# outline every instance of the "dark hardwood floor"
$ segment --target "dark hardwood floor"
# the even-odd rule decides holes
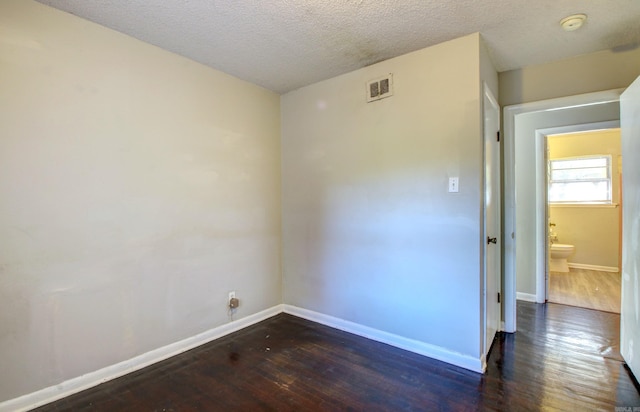
[[[486,374],[479,374],[285,314],[280,315],[155,365],[37,409],[41,411],[256,411],[267,410],[290,411],[336,410],[377,411],[415,410],[426,411],[470,411],[481,410],[514,411],[544,410],[577,411],[614,410],[616,406],[640,407],[640,395],[619,354],[619,315],[556,304],[542,305],[518,301],[518,332],[514,334],[499,334],[494,342]]]

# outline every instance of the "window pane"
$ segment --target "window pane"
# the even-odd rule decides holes
[[[611,185],[610,156],[601,156],[599,157],[575,158],[558,159],[549,161],[549,172],[550,176],[549,189],[549,202],[577,203],[584,202],[598,202],[611,203]]]
[[[605,202],[610,201],[609,181],[600,181],[596,182],[580,182],[558,183],[551,183],[549,189],[549,201],[554,202]]]
[[[552,160],[552,169],[566,169],[575,168],[598,167],[608,167],[608,158],[604,157],[600,157],[598,158],[588,158],[565,160]]]
[[[551,173],[551,179],[555,181],[562,180],[576,180],[599,179],[606,179],[608,176],[608,172],[607,168],[580,168],[578,169],[569,169],[553,170]]]

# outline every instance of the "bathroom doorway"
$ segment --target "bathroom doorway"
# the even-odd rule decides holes
[[[621,170],[622,160],[620,128],[609,128],[547,135],[545,141],[546,161],[546,214],[548,225],[546,279],[546,295],[549,302],[582,307],[616,313],[620,313],[621,295],[620,253],[621,249]]]

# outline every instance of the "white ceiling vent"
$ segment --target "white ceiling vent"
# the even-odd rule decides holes
[[[386,76],[367,82],[367,102],[371,102],[379,100],[393,95],[393,77],[391,73]]]

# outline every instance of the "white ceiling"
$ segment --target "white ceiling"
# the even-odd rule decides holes
[[[403,54],[475,32],[480,32],[484,37],[497,70],[503,71],[607,49],[621,50],[637,47],[640,43],[640,0],[251,0],[37,0],[43,3],[103,25],[279,93],[285,92]],[[562,18],[574,13],[585,13],[590,17],[582,28],[574,32],[564,32],[558,23]]]

